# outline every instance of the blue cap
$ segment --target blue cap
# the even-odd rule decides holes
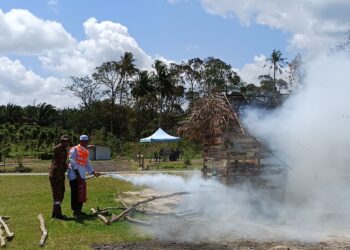
[[[79,139],[81,141],[89,141],[89,137],[86,135],[81,135]]]

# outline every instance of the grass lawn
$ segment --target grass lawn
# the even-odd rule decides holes
[[[185,165],[183,160],[179,161],[157,162],[149,159],[145,159],[144,164],[150,170],[188,170],[201,169],[203,161],[202,159],[191,159],[191,165],[184,167]],[[130,160],[110,160],[108,161],[93,161],[91,162],[93,166],[96,171],[104,172],[125,171],[135,171],[139,169],[138,161]],[[22,161],[24,167],[32,173],[49,173],[51,165],[51,160],[42,160],[35,158],[23,158]],[[5,172],[15,172],[16,167],[18,167],[17,159],[11,158],[7,158],[6,163]],[[3,166],[0,166],[0,173],[4,170]]]
[[[45,245],[45,249],[90,249],[91,243],[105,243],[141,240],[147,238],[137,233],[129,223],[125,222],[118,222],[108,226],[104,225],[98,218],[90,218],[79,222],[75,220],[62,221],[51,219],[52,199],[48,176],[0,176],[0,215],[5,215],[10,216],[8,223],[11,230],[15,232],[15,237],[12,241],[7,243],[7,249],[37,249],[41,234],[37,217],[40,212],[44,215],[46,226],[49,232],[49,236]],[[110,178],[101,177],[88,180],[88,202],[84,204],[83,211],[88,212],[91,207],[102,207],[118,205],[114,198],[118,189],[122,191],[135,190],[131,184]],[[70,217],[72,216],[70,209],[70,195],[69,184],[67,181],[66,186],[66,194],[62,208],[64,213]]]
[[[126,160],[110,160],[108,161],[91,161],[94,168],[98,171],[105,171],[107,172],[131,170],[137,170],[138,168],[137,162]],[[23,158],[22,161],[23,165],[28,171],[23,172],[40,173],[49,173],[51,165],[51,160],[42,160],[35,158],[31,158]],[[13,158],[7,158],[6,161],[5,172],[15,172],[18,165],[17,159]],[[0,172],[4,172],[4,167],[0,165]]]
[[[51,165],[51,160],[42,160],[35,158],[23,158],[22,161],[23,165],[25,168],[29,168],[29,172],[38,173],[48,173]],[[14,172],[17,166],[18,167],[19,165],[17,159],[13,158],[6,158],[6,161],[5,172]],[[1,166],[0,169],[1,172],[4,172],[4,166]]]

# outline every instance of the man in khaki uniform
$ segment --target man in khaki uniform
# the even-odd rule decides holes
[[[54,204],[53,205],[52,218],[60,219],[63,220],[68,218],[62,214],[61,208],[61,204],[64,198],[65,186],[65,173],[68,167],[67,159],[68,155],[69,138],[67,135],[63,135],[59,144],[55,146],[53,154],[51,169],[49,175],[51,186]]]

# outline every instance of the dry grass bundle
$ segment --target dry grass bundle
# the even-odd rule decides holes
[[[225,97],[216,94],[211,96],[202,98],[195,103],[188,118],[182,122],[182,124],[178,130],[178,133],[182,136],[190,140],[201,142],[209,137],[213,137],[218,136],[227,131],[236,131],[242,133],[244,133],[241,125],[236,114]]]

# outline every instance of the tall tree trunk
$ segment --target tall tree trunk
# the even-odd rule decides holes
[[[191,92],[192,90],[191,97],[191,104],[193,104],[194,98],[194,84],[192,80],[191,83]]]
[[[159,122],[159,127],[161,127],[162,120],[162,116],[163,104],[163,96],[161,93],[160,100],[160,107]]]
[[[110,124],[110,132],[113,133],[113,127],[114,125],[113,121],[115,108],[114,97],[112,97],[111,104],[111,109]]]
[[[273,89],[274,95],[277,95],[276,78],[276,64],[274,64],[274,70],[273,85]]]

